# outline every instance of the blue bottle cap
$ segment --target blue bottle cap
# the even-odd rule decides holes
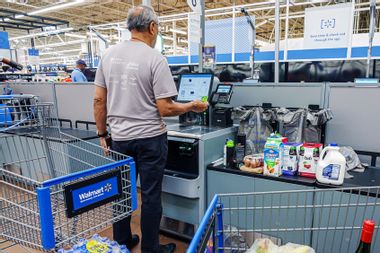
[[[338,147],[337,143],[331,143],[330,146],[334,147]]]

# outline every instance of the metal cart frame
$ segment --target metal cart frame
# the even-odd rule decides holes
[[[128,217],[137,209],[136,166],[132,158],[110,150],[106,156],[102,147],[76,138],[61,132],[53,104],[39,103],[36,97],[28,95],[14,96],[0,96],[0,117],[0,239],[6,239],[34,249],[49,251],[76,243],[82,237],[88,237],[113,223]],[[103,202],[71,217],[67,213],[67,201],[64,188],[69,185],[96,180],[110,172],[114,172],[121,176],[117,184],[120,189],[117,199]],[[102,185],[107,192],[112,190],[113,185]]]
[[[329,253],[334,252],[343,253],[354,252],[359,242],[361,227],[364,219],[374,219],[376,226],[372,246],[375,253],[380,247],[380,187],[370,187],[334,188],[286,191],[263,192],[232,194],[221,194],[214,196],[186,253],[207,252],[247,252],[255,240],[261,238],[267,238],[279,246],[290,242],[310,246],[318,253]]]

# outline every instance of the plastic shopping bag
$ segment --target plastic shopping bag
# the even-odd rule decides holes
[[[252,246],[246,253],[315,253],[315,252],[311,247],[307,246],[290,243],[285,244],[287,245],[280,246],[280,247],[274,244],[270,239],[265,238],[263,239],[256,239],[253,245]]]

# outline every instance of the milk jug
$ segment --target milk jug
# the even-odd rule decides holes
[[[319,182],[324,184],[341,185],[343,184],[346,167],[346,160],[344,156],[339,152],[339,148],[336,144],[332,144],[324,148],[319,159],[317,167],[316,177]]]

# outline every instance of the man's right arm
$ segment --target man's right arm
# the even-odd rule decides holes
[[[164,117],[178,116],[191,111],[198,112],[202,112],[206,110],[208,106],[208,103],[206,103],[199,101],[198,100],[187,103],[179,103],[175,102],[170,98],[164,98],[160,99],[157,99],[156,102],[158,110],[161,116]]]
[[[106,120],[107,122],[107,89],[103,88],[104,87],[95,86],[95,91],[93,107],[95,121],[98,132],[101,134],[105,133],[107,129]]]

